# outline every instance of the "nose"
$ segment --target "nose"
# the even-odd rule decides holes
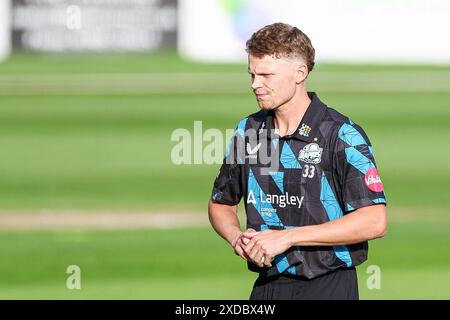
[[[262,87],[261,77],[255,76],[254,76],[252,80],[252,86],[251,84],[252,90],[255,90]]]

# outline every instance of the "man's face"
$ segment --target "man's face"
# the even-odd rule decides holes
[[[284,58],[276,58],[272,56],[266,55],[260,58],[249,55],[248,58],[248,71],[252,78],[252,89],[256,97],[259,107],[267,110],[274,109],[288,102],[295,94],[297,87],[297,82],[298,76],[297,71],[298,63]]]

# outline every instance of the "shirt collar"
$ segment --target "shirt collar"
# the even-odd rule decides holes
[[[283,139],[289,139],[291,138],[308,142],[312,142],[317,137],[319,129],[320,124],[322,120],[327,107],[324,103],[322,103],[315,92],[308,92],[308,95],[311,101],[297,129],[292,135],[284,136]],[[275,115],[273,110],[269,110],[267,113],[266,120],[262,122],[259,129],[267,129],[267,136],[270,140],[270,133],[272,129],[275,129],[274,120]]]

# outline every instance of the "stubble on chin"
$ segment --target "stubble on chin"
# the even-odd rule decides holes
[[[266,103],[262,102],[263,103],[259,102],[258,102],[258,107],[259,105],[260,109],[265,110],[270,110],[275,109],[275,104],[272,102],[264,102]]]

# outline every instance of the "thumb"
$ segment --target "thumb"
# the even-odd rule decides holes
[[[250,229],[246,230],[243,234],[243,236],[250,239],[254,237],[254,236],[258,234],[259,233],[255,230],[253,229]]]

